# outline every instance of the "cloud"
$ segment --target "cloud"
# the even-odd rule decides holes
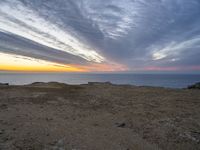
[[[42,59],[37,59],[30,57],[13,54],[9,54],[1,53],[0,51],[0,70],[9,71],[45,71],[43,72],[50,71],[61,71],[59,72],[67,71],[80,72],[85,71],[89,71],[80,66],[74,65],[72,65],[60,64],[48,61],[40,60]]]
[[[64,31],[57,26],[56,24],[52,24],[52,23],[39,16],[36,12],[31,10],[31,9],[26,7],[19,1],[14,1],[16,2],[10,1],[9,0],[6,2],[1,2],[0,13],[0,28],[1,32],[10,33],[29,39],[42,45],[43,45],[62,51],[81,57],[89,61],[100,62],[104,61],[104,57],[99,54],[91,48],[83,43],[82,43],[68,31],[66,30]]]
[[[172,42],[165,47],[159,50],[152,50],[156,52],[152,54],[153,60],[159,60],[163,59],[167,57],[171,57],[171,58],[175,57],[175,58],[171,60],[174,61],[176,57],[179,57],[179,55],[183,55],[181,54],[188,50],[195,49],[199,49],[200,47],[200,36],[199,36],[195,37],[195,38],[180,42],[176,43],[178,42]]]
[[[200,4],[199,0],[142,0],[122,0],[118,1],[114,0],[61,0],[57,1],[53,0],[14,0],[5,0],[0,2],[0,51],[46,60],[57,63],[75,64],[96,66],[108,64],[109,70],[112,63],[116,65],[115,70],[124,70],[125,68],[131,71],[155,69],[156,70],[162,70],[162,69],[176,71],[175,67],[184,70],[182,66],[187,66],[188,69],[200,65],[199,56],[200,36],[200,21],[199,17],[200,11]]]
[[[113,0],[103,1],[99,0],[95,1],[89,0],[82,0],[81,10],[84,17],[91,21],[94,25],[98,27],[98,28],[103,34],[106,37],[114,39],[117,39],[128,34],[128,31],[134,26],[135,22],[134,16],[138,15],[138,12],[133,8],[135,8],[133,4],[132,4],[130,0],[115,1]],[[130,3],[133,5],[126,5]],[[127,10],[127,6],[129,7]]]

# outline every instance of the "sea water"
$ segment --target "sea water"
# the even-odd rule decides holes
[[[140,86],[153,86],[160,87],[181,88],[185,88],[189,85],[193,84],[197,82],[200,82],[200,75],[194,75],[196,74],[191,75],[183,74],[82,74],[62,73],[0,73],[0,83],[8,83],[12,85],[20,85],[29,84],[35,82],[50,82],[52,81],[65,83],[70,84],[84,84],[90,82],[106,82],[108,81],[115,84],[128,84]]]

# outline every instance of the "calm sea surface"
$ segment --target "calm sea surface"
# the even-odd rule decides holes
[[[184,88],[188,86],[197,82],[200,82],[200,75],[178,75],[150,74],[99,74],[69,74],[65,73],[47,74],[35,74],[37,73],[30,74],[14,73],[16,74],[6,73],[0,73],[0,83],[8,83],[14,85],[20,85],[29,84],[33,82],[48,82],[53,81],[65,83],[70,84],[83,84],[89,82],[104,82],[108,81],[117,84],[129,84],[141,86],[156,86],[163,87],[180,88]]]

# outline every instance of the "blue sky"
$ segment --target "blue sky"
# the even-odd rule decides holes
[[[121,1],[114,0],[0,0],[0,54],[8,54],[14,57],[23,56],[24,59],[34,58],[36,60],[43,60],[59,64],[70,64],[82,66],[99,66],[104,65],[99,69],[94,67],[89,71],[107,71],[105,70],[134,72],[141,71],[157,71],[194,72],[200,70],[200,16],[200,0],[119,0]]]

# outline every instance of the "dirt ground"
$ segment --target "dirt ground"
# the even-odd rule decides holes
[[[200,149],[200,90],[175,89],[171,89],[147,87],[139,87],[127,85],[115,85],[108,83],[90,83],[86,85],[69,85],[53,83],[36,83],[24,86],[0,86],[0,150],[158,150],[196,150]]]

